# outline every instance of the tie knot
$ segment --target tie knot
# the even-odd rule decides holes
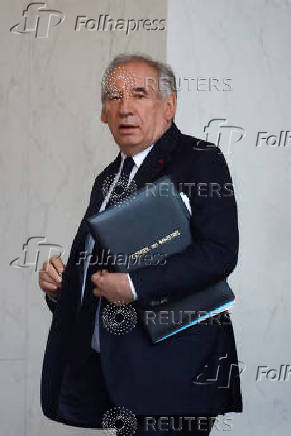
[[[133,158],[130,156],[129,156],[125,158],[123,163],[122,172],[124,174],[129,174],[133,168],[135,164]]]

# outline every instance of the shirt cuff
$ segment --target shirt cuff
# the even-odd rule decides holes
[[[138,299],[138,297],[134,287],[134,285],[131,278],[129,274],[127,273],[128,278],[131,290],[134,297],[134,301]]]

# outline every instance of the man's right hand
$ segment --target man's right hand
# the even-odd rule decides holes
[[[61,258],[57,255],[53,255],[50,259],[44,262],[42,268],[39,272],[39,285],[43,292],[45,292],[49,296],[53,298],[58,298],[62,281],[60,274],[64,272],[65,266],[63,263]]]

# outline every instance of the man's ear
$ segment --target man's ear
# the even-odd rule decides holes
[[[164,112],[166,120],[169,121],[174,118],[176,111],[177,103],[177,99],[175,93],[172,93],[170,96],[165,99],[165,112]]]
[[[101,116],[100,119],[101,117],[101,122],[105,123],[106,124],[108,123],[107,116],[106,112],[104,107],[103,107],[101,112]]]

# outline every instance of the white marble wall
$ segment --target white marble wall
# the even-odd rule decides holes
[[[172,64],[180,81],[179,104],[176,122],[183,132],[205,137],[204,127],[213,119],[222,119],[220,144],[228,161],[236,189],[239,211],[241,240],[239,266],[230,278],[238,300],[233,316],[240,360],[247,366],[242,376],[244,404],[244,414],[232,414],[232,434],[238,436],[287,436],[290,432],[290,381],[256,381],[257,366],[262,364],[277,369],[284,364],[291,364],[289,341],[290,319],[289,239],[290,203],[290,146],[256,145],[258,131],[265,131],[277,135],[290,128],[289,109],[290,91],[289,52],[291,4],[289,0],[235,2],[228,0],[159,0],[121,0],[117,2],[86,0],[50,0],[47,7],[63,12],[65,20],[60,24],[51,28],[47,38],[35,38],[34,33],[16,34],[8,30],[22,20],[22,12],[30,2],[14,0],[1,5],[0,24],[0,102],[1,148],[0,171],[2,207],[1,220],[1,271],[2,283],[0,299],[0,434],[8,436],[32,436],[58,434],[61,425],[48,421],[42,415],[39,402],[39,384],[42,359],[51,317],[37,284],[37,274],[34,267],[19,268],[8,266],[13,259],[20,257],[19,263],[23,262],[23,245],[32,236],[45,237],[48,243],[59,244],[68,250],[77,227],[88,201],[91,186],[96,175],[115,156],[117,149],[105,127],[99,121],[99,84],[102,71],[109,60],[120,51],[143,51]],[[115,18],[130,17],[168,18],[168,32],[136,32],[126,35],[122,32],[74,31],[77,14],[94,18],[103,13]],[[208,129],[209,139],[215,140],[217,131],[213,122]],[[47,256],[47,250],[41,247],[39,263]],[[35,251],[30,244],[29,261],[34,261]],[[69,434],[81,434],[79,429]],[[235,143],[243,131],[243,138]]]
[[[51,317],[37,283],[37,274],[33,266],[18,268],[8,265],[13,259],[20,257],[18,264],[23,263],[23,246],[31,236],[45,237],[48,243],[61,245],[68,251],[78,225],[87,205],[92,184],[96,176],[116,155],[118,148],[99,119],[100,112],[99,89],[102,71],[115,54],[125,51],[142,51],[164,60],[166,53],[166,32],[143,30],[126,34],[125,32],[75,31],[74,26],[77,15],[84,15],[94,19],[101,14],[110,14],[112,18],[166,18],[166,1],[147,0],[147,2],[132,0],[109,1],[105,0],[49,0],[46,8],[58,10],[64,15],[64,21],[56,26],[57,17],[53,17],[47,39],[41,27],[37,39],[34,32],[19,34],[13,33],[9,29],[23,20],[22,12],[30,2],[12,0],[1,3],[0,26],[0,44],[1,48],[0,67],[0,89],[1,109],[0,116],[1,138],[0,178],[1,190],[1,274],[2,282],[0,299],[0,436],[32,436],[60,434],[60,424],[51,423],[41,415],[39,389],[42,359]],[[28,262],[33,262],[37,246],[29,245]],[[47,256],[46,247],[40,247],[40,264]],[[80,435],[80,428],[73,433]],[[31,22],[26,28],[34,28]]]
[[[291,364],[290,339],[290,229],[291,139],[288,146],[275,146],[263,144],[256,146],[258,131],[266,131],[279,136],[281,131],[291,130],[290,114],[291,81],[290,77],[291,1],[275,0],[247,0],[243,2],[206,0],[168,0],[167,61],[175,67],[176,74],[184,79],[184,85],[179,93],[179,106],[176,123],[184,132],[205,138],[204,128],[211,119],[226,119],[224,126],[236,126],[232,130],[233,138],[230,144],[230,128],[222,127],[220,144],[228,161],[235,185],[239,210],[240,232],[240,249],[239,264],[230,280],[238,300],[233,313],[233,318],[240,360],[246,365],[242,378],[244,414],[232,414],[232,434],[236,436],[289,436],[291,425],[291,408],[290,404],[291,380],[256,381],[257,366],[264,365],[277,369],[284,364]],[[217,78],[216,86],[209,89],[208,78]],[[223,79],[231,79],[231,88],[222,85]],[[185,78],[200,78],[197,91],[197,80],[188,81],[189,90]],[[235,143],[241,132],[238,127],[244,128],[244,137]],[[210,140],[217,137],[212,127]]]

